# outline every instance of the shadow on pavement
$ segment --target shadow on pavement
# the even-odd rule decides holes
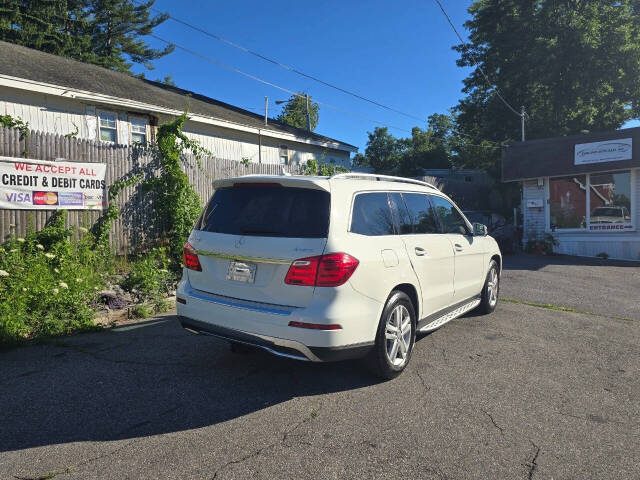
[[[631,267],[640,268],[640,262],[604,259],[588,257],[581,257],[566,255],[540,255],[519,253],[521,254],[504,255],[503,264],[504,262],[503,270],[539,270],[547,266],[553,265],[564,266],[585,266],[608,267]]]
[[[359,363],[314,364],[278,358],[259,351],[243,354],[232,354],[226,343],[212,337],[198,336],[183,331],[174,316],[93,334],[85,334],[52,341],[46,345],[27,347],[0,353],[0,403],[3,407],[0,425],[0,452],[47,445],[86,441],[110,441],[187,430],[211,425],[255,412],[300,396],[309,396],[360,388],[377,382]]]

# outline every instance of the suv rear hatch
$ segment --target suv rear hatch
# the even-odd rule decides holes
[[[216,191],[203,213],[190,238],[190,243],[197,252],[202,271],[187,270],[190,285],[197,290],[244,300],[297,307],[307,306],[312,298],[314,287],[285,284],[285,277],[292,262],[298,258],[322,255],[326,246],[329,220],[330,193],[316,183],[309,181],[289,181],[286,186],[276,181],[268,183],[246,179],[223,183]]]

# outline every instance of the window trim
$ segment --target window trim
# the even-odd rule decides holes
[[[640,179],[637,174],[640,170],[631,168],[616,170],[604,170],[599,172],[583,173],[578,175],[585,175],[586,179],[586,191],[590,192],[592,175],[600,175],[608,173],[630,173],[630,179],[631,228],[619,230],[591,230],[591,194],[586,194],[586,228],[582,229],[573,228],[561,229],[556,228],[554,231],[551,227],[550,206],[550,180],[560,178],[570,177],[575,175],[561,175],[550,177],[544,177],[545,191],[545,233],[554,234],[588,234],[593,235],[613,233],[618,234],[637,232],[638,204],[636,197],[636,190],[635,186]]]
[[[97,133],[98,141],[103,142],[110,144],[118,144],[118,127],[119,119],[118,112],[104,109],[96,109],[97,123]],[[109,114],[115,117],[115,128],[107,127],[103,127],[107,130],[111,130],[115,131],[115,141],[103,140],[101,136],[101,129],[103,128],[101,124],[101,114]]]

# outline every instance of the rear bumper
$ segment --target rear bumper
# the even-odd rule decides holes
[[[371,349],[374,344],[370,343],[337,347],[308,347],[300,342],[241,331],[218,326],[182,316],[178,316],[182,327],[191,332],[195,333],[215,336],[229,341],[233,341],[261,348],[275,355],[298,360],[318,362],[325,362],[338,361],[359,358],[365,356]]]
[[[356,292],[348,285],[343,286],[340,291],[325,289],[315,293],[311,302],[307,307],[293,307],[262,303],[225,297],[193,289],[186,275],[177,287],[177,312],[183,327],[192,332],[211,335],[228,340],[256,346],[279,356],[317,362],[346,360],[364,356],[373,346],[378,323],[380,304]],[[342,328],[338,330],[314,330],[289,326],[291,321],[304,323],[325,324],[339,324]]]

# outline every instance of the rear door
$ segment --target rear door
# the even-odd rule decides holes
[[[469,230],[469,226],[460,212],[451,202],[444,198],[436,195],[429,196],[439,217],[444,236],[448,238],[454,250],[455,267],[454,282],[454,303],[465,300],[480,293],[484,282],[484,237],[474,237]]]
[[[447,307],[453,302],[454,288],[454,257],[452,245],[446,236],[440,233],[438,220],[426,194],[418,193],[392,193],[390,196],[393,210],[397,213],[400,235],[405,244],[406,249],[413,268],[419,280],[422,294],[422,310],[421,317],[425,317]]]
[[[299,307],[306,306],[311,300],[314,287],[288,285],[283,282],[293,260],[322,254],[326,245],[329,222],[330,193],[310,183],[310,188],[286,187],[278,184],[252,183],[237,183],[230,187],[218,189],[204,211],[189,240],[197,252],[203,271],[187,270],[190,285],[197,290],[244,300]]]

